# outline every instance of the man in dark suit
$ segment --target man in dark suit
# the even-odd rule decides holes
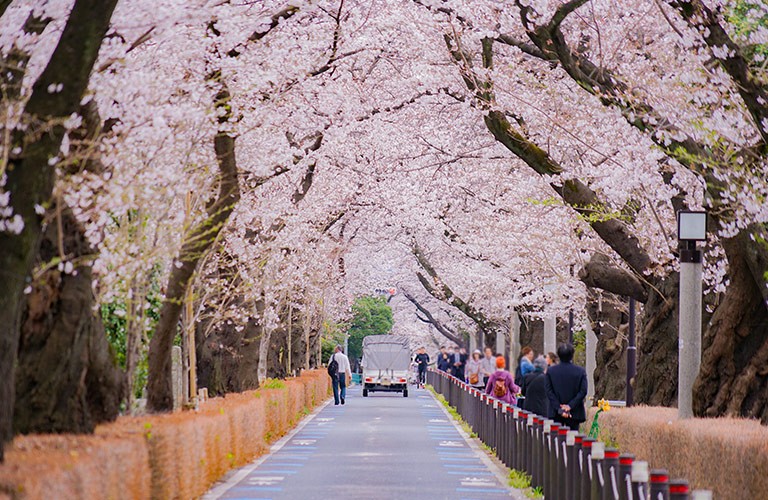
[[[557,353],[560,359],[560,363],[549,367],[545,375],[545,384],[548,401],[548,417],[573,430],[578,430],[579,424],[587,419],[584,404],[584,399],[587,393],[587,377],[584,368],[574,365],[572,361],[574,349],[571,344],[563,343],[558,346]]]

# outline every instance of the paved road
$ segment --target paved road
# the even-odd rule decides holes
[[[204,499],[367,499],[486,499],[520,497],[502,483],[495,468],[484,452],[464,438],[442,407],[427,390],[411,389],[408,399],[397,393],[373,393],[367,398],[363,398],[359,387],[352,387],[348,393],[347,404],[342,406],[327,405],[304,422],[298,431],[275,445],[271,453],[250,465],[231,473],[207,494]]]

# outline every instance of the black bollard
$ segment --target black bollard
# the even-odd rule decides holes
[[[648,487],[649,473],[648,463],[644,461],[633,461],[631,472],[632,490],[632,500],[646,500],[648,497],[649,491]]]
[[[619,500],[632,500],[631,470],[634,459],[634,455],[630,454],[621,454],[619,457]]]
[[[531,451],[532,467],[530,472],[531,478],[531,485],[534,487],[540,486],[539,459],[541,453],[539,435],[539,426],[540,420],[538,416],[534,415],[533,419],[532,438],[532,447]]]
[[[669,481],[669,496],[670,500],[690,500],[690,489],[689,485],[687,481],[682,479],[677,479]]]
[[[573,474],[576,458],[574,454],[575,441],[579,431],[568,430],[565,440],[566,450],[564,455],[565,465],[565,498],[574,499],[574,482],[575,478]]]
[[[523,425],[522,425],[524,417],[523,412],[518,409],[514,410],[517,437],[516,458],[515,469],[519,470],[523,470],[524,439],[523,429],[524,429]]]
[[[541,459],[542,481],[542,488],[545,496],[550,495],[552,490],[550,482],[550,464],[551,448],[550,437],[554,423],[552,420],[546,419],[544,423],[542,431],[542,455]]]
[[[557,491],[557,498],[564,500],[568,499],[566,492],[566,480],[567,476],[566,463],[566,440],[569,428],[562,425],[558,431],[557,442],[557,448],[558,452],[557,457]]]
[[[603,500],[619,500],[619,451],[614,448],[606,448],[605,451],[603,465],[604,484],[603,491]]]
[[[590,463],[591,479],[590,486],[591,500],[603,500],[603,488],[605,481],[603,473],[603,466],[605,446],[603,442],[597,441],[592,442]]]
[[[581,500],[591,500],[591,485],[592,477],[590,463],[591,448],[596,439],[588,437],[584,437],[582,443],[581,456],[579,460],[580,464],[581,478]]]
[[[576,432],[574,439],[574,443],[571,451],[572,455],[569,455],[569,474],[571,478],[571,489],[569,494],[569,498],[575,500],[581,500],[581,474],[579,460],[581,455],[582,441],[584,436]]]
[[[547,482],[549,487],[549,491],[544,493],[546,498],[551,498],[555,500],[563,500],[558,498],[557,477],[557,438],[560,428],[560,424],[553,422],[550,426],[550,434],[547,442],[548,452],[548,456],[547,460],[548,464],[548,473]]]
[[[527,474],[531,474],[533,467],[532,451],[533,449],[533,422],[534,416],[531,412],[526,412],[525,429],[526,442],[525,451],[525,471]]]
[[[655,469],[650,471],[650,482],[649,486],[650,492],[650,498],[653,500],[669,500],[669,476],[667,471],[663,469]]]

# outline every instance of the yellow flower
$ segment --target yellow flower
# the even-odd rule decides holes
[[[599,410],[604,411],[609,411],[611,407],[610,408],[610,404],[607,400],[603,399],[600,399],[597,404]]]

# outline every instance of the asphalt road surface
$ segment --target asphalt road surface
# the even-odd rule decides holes
[[[520,498],[520,494],[505,486],[501,472],[475,443],[465,438],[437,400],[427,391],[410,388],[408,399],[397,393],[373,393],[363,399],[359,385],[348,390],[346,405],[335,406],[332,402],[302,422],[297,430],[276,444],[268,455],[247,466],[232,472],[205,495],[203,499],[302,499],[473,499]]]

